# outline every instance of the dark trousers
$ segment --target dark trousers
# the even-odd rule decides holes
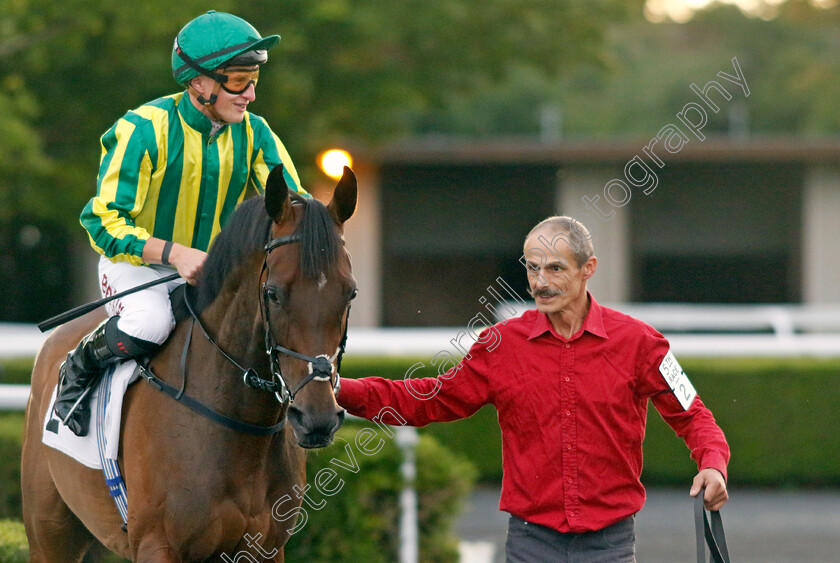
[[[505,550],[507,563],[635,563],[635,515],[598,531],[581,533],[562,533],[547,527],[527,522],[515,516],[510,516]]]

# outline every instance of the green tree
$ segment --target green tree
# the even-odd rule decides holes
[[[172,81],[168,69],[168,53],[179,22],[185,22],[202,11],[203,3],[193,0],[175,3],[158,0],[138,3],[118,3],[99,0],[8,0],[0,4],[0,38],[0,79],[3,89],[1,95],[10,98],[11,104],[1,102],[11,118],[2,120],[4,147],[0,152],[0,185],[7,214],[20,214],[57,220],[67,225],[75,225],[83,203],[93,193],[99,155],[98,138],[122,113],[144,101],[172,90]]]
[[[790,0],[779,7],[778,16],[771,20],[749,17],[733,6],[717,6],[699,12],[688,23],[653,23],[641,20],[618,22],[607,27],[601,58],[597,65],[586,59],[567,72],[550,77],[527,68],[514,68],[508,79],[482,92],[476,99],[455,99],[441,110],[419,116],[415,130],[466,135],[508,134],[535,134],[539,129],[539,113],[541,107],[554,107],[560,110],[564,138],[602,138],[628,137],[648,139],[667,123],[672,122],[685,103],[697,99],[689,87],[693,83],[703,86],[721,70],[733,74],[731,59],[736,56],[750,88],[750,97],[737,96],[738,108],[747,112],[749,129],[753,135],[784,135],[817,136],[836,135],[840,129],[840,80],[840,59],[836,55],[840,39],[840,6],[821,10],[805,0]],[[705,133],[724,135],[729,130],[728,112],[737,106],[728,102],[723,111],[710,117]]]

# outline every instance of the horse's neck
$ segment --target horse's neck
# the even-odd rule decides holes
[[[263,418],[270,423],[279,405],[270,393],[252,390],[243,383],[243,370],[253,369],[264,378],[270,378],[270,370],[265,349],[264,331],[259,321],[260,315],[255,276],[244,276],[226,285],[216,298],[200,315],[201,323],[216,345],[207,338],[198,323],[190,317],[181,320],[164,347],[153,361],[153,370],[171,384],[180,387],[186,371],[186,393],[229,416],[255,421]],[[231,362],[224,354],[235,360]]]
[[[212,336],[219,347],[236,360],[242,367],[256,369],[259,373],[263,373],[263,368],[268,368],[267,356],[265,352],[265,342],[264,327],[259,321],[261,315],[256,284],[245,278],[241,283],[230,284],[205,311],[201,316],[205,328]],[[237,367],[212,346],[202,334],[201,338],[207,342],[218,360],[220,375],[224,376],[225,371],[238,371]]]

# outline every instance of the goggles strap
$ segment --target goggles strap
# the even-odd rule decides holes
[[[205,69],[199,65],[196,61],[187,55],[181,48],[176,37],[175,42],[175,48],[176,52],[179,56],[189,67],[203,75],[207,76],[218,82],[223,83],[227,81],[227,76],[210,70]]]

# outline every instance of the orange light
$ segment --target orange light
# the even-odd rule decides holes
[[[344,166],[352,167],[352,157],[347,151],[340,149],[330,149],[321,153],[318,158],[318,163],[322,171],[328,176],[334,179],[338,179],[342,176]]]

